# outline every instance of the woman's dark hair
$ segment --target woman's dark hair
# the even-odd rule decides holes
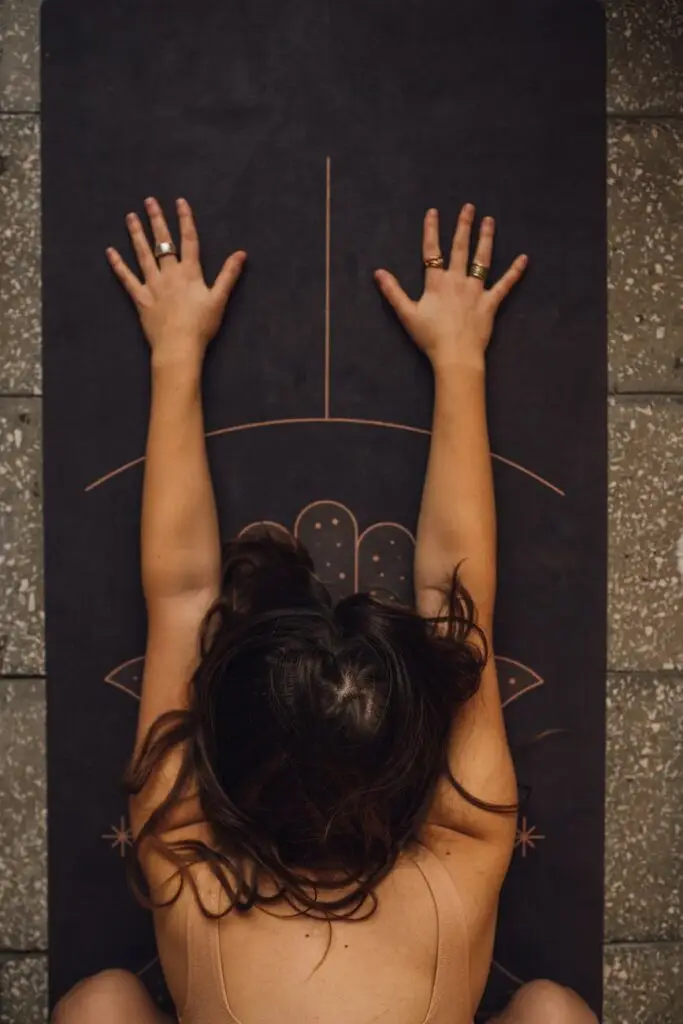
[[[476,624],[474,604],[454,573],[444,593],[443,615],[430,621],[408,606],[358,593],[335,602],[315,574],[312,559],[300,542],[264,528],[260,534],[242,537],[227,544],[221,595],[203,623],[200,661],[191,681],[188,709],[166,713],[154,723],[125,780],[128,793],[138,794],[173,747],[182,751],[179,773],[172,790],[139,831],[131,860],[133,886],[150,906],[137,854],[141,843],[153,841],[179,870],[178,895],[185,879],[197,890],[187,866],[205,861],[228,894],[228,909],[244,910],[282,898],[296,911],[328,919],[355,915],[368,900],[371,914],[376,904],[375,887],[392,869],[400,853],[417,839],[439,779],[446,775],[461,794],[483,809],[513,812],[515,808],[489,805],[466,793],[451,774],[447,760],[448,735],[455,715],[477,690],[486,656],[486,640]],[[161,839],[166,816],[191,785],[197,792],[214,842]],[[260,892],[259,881],[267,877],[278,885],[275,897]]]

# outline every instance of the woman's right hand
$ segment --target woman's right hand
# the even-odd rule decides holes
[[[425,267],[425,289],[419,301],[412,300],[403,290],[394,276],[384,269],[375,271],[375,278],[383,294],[395,310],[402,324],[436,370],[452,366],[483,368],[486,349],[491,337],[495,316],[501,303],[521,277],[529,259],[525,255],[519,256],[499,281],[488,290],[481,280],[468,274],[471,232],[475,209],[472,204],[466,204],[461,211],[453,240],[448,267]],[[431,209],[425,215],[423,237],[423,260],[440,256],[438,211]],[[492,217],[483,219],[474,261],[488,268],[491,263],[495,225]]]
[[[229,297],[241,273],[247,253],[238,249],[227,259],[214,283],[207,286],[200,261],[199,239],[192,211],[188,201],[181,198],[176,201],[180,234],[180,253],[157,259],[140,219],[136,213],[129,213],[126,219],[132,243],[143,277],[142,282],[114,248],[107,248],[107,256],[114,272],[136,305],[142,327],[151,347],[153,362],[158,365],[177,362],[200,365],[208,345],[219,329]],[[160,204],[154,197],[149,197],[145,202],[154,242],[172,242],[172,237]]]

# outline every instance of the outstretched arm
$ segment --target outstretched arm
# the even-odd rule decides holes
[[[181,240],[180,258],[169,254],[156,261],[139,218],[131,213],[126,220],[144,281],[140,281],[114,249],[107,250],[110,264],[135,303],[151,350],[152,399],[146,455],[142,517],[142,580],[148,615],[148,634],[136,746],[140,745],[153,721],[162,713],[186,706],[189,679],[197,662],[199,626],[218,593],[221,566],[218,521],[206,454],[201,394],[202,363],[207,346],[218,330],[231,290],[238,279],[246,254],[239,250],[227,260],[213,287],[206,286],[199,259],[199,241],[188,202],[179,199],[177,208]],[[146,205],[155,242],[172,240],[159,203],[151,198]],[[148,791],[144,795],[144,817],[162,794]]]
[[[142,581],[148,616],[148,643],[138,726],[138,741],[142,740],[150,724],[162,712],[185,704],[187,683],[196,662],[200,622],[218,594],[220,575],[220,539],[214,496],[206,457],[201,390],[201,362],[192,356],[165,363],[153,360],[151,411],[146,452],[141,535]]]
[[[427,267],[424,293],[417,303],[411,300],[387,271],[378,272],[379,285],[413,339],[429,358],[434,371],[435,397],[431,443],[419,521],[415,558],[415,589],[418,609],[428,618],[443,613],[444,591],[455,568],[460,565],[460,578],[477,606],[479,624],[486,635],[490,652],[478,694],[465,706],[453,724],[449,753],[450,769],[460,785],[481,801],[508,805],[516,803],[516,785],[504,727],[493,652],[492,629],[496,587],[496,539],[495,510],[486,415],[485,380],[485,354],[498,306],[520,277],[527,261],[521,256],[494,287],[486,291],[481,280],[467,274],[474,207],[466,205],[461,212],[454,238],[448,268]],[[477,809],[448,784],[440,789],[431,820],[472,837],[509,846],[515,818]],[[440,255],[437,211],[428,211],[424,222],[423,255],[426,260]],[[494,227],[492,219],[484,219],[475,261],[487,268],[491,261]]]
[[[485,370],[482,352],[480,360],[464,365],[435,365],[434,370],[434,404],[430,449],[419,518],[415,556],[415,590],[421,602],[434,608],[443,602],[443,590],[448,584],[453,569],[459,565],[460,579],[475,601],[480,625],[491,639],[496,587],[496,520],[486,414]]]

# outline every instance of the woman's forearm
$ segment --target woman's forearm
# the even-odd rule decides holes
[[[201,392],[201,361],[191,358],[167,363],[152,361],[152,396],[145,469],[142,518],[142,582],[147,601],[193,592],[217,590],[220,576],[220,537],[215,502],[206,453]]]
[[[483,218],[472,262],[470,256],[475,207],[469,202],[461,208],[446,270],[440,244],[438,211],[430,208],[424,217],[422,254],[425,265],[425,288],[418,302],[409,297],[391,273],[379,268],[375,274],[382,291],[415,342],[429,360],[435,373],[435,401],[430,452],[419,521],[415,560],[416,599],[423,614],[433,614],[454,567],[460,565],[461,579],[477,605],[480,625],[491,629],[496,585],[496,523],[485,403],[485,356],[499,307],[523,274],[528,262],[526,255],[520,255],[498,281],[487,289],[483,285],[492,261],[495,224],[492,217]]]
[[[496,587],[496,519],[486,413],[485,371],[482,357],[482,366],[456,365],[435,368],[435,395],[431,444],[419,518],[415,559],[415,584],[416,594],[442,589],[455,566],[461,563],[460,578],[476,603],[482,627],[491,629]]]

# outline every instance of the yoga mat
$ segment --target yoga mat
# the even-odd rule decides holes
[[[129,967],[161,991],[149,916],[128,895],[123,868],[129,826],[119,780],[131,747],[145,637],[138,536],[149,385],[148,353],[132,307],[104,261],[110,243],[130,256],[123,216],[152,192],[169,205],[178,194],[194,203],[209,278],[232,249],[245,247],[250,261],[206,364],[205,388],[208,447],[225,536],[267,519],[301,535],[338,594],[382,585],[408,594],[412,546],[428,445],[432,393],[430,372],[375,289],[371,270],[388,265],[415,297],[421,288],[420,223],[428,205],[440,208],[445,252],[461,203],[470,201],[499,220],[494,277],[522,250],[532,257],[528,274],[501,314],[490,355],[490,418],[500,529],[500,581],[496,636],[501,688],[521,783],[530,787],[520,818],[519,843],[503,895],[495,960],[481,1018],[500,1007],[522,981],[544,976],[575,987],[598,1010],[601,998],[605,602],[606,412],[604,28],[602,8],[593,0],[430,0],[195,0],[46,1],[42,11],[42,80],[47,664],[49,697],[50,940],[52,1000],[85,975],[107,967]]]

